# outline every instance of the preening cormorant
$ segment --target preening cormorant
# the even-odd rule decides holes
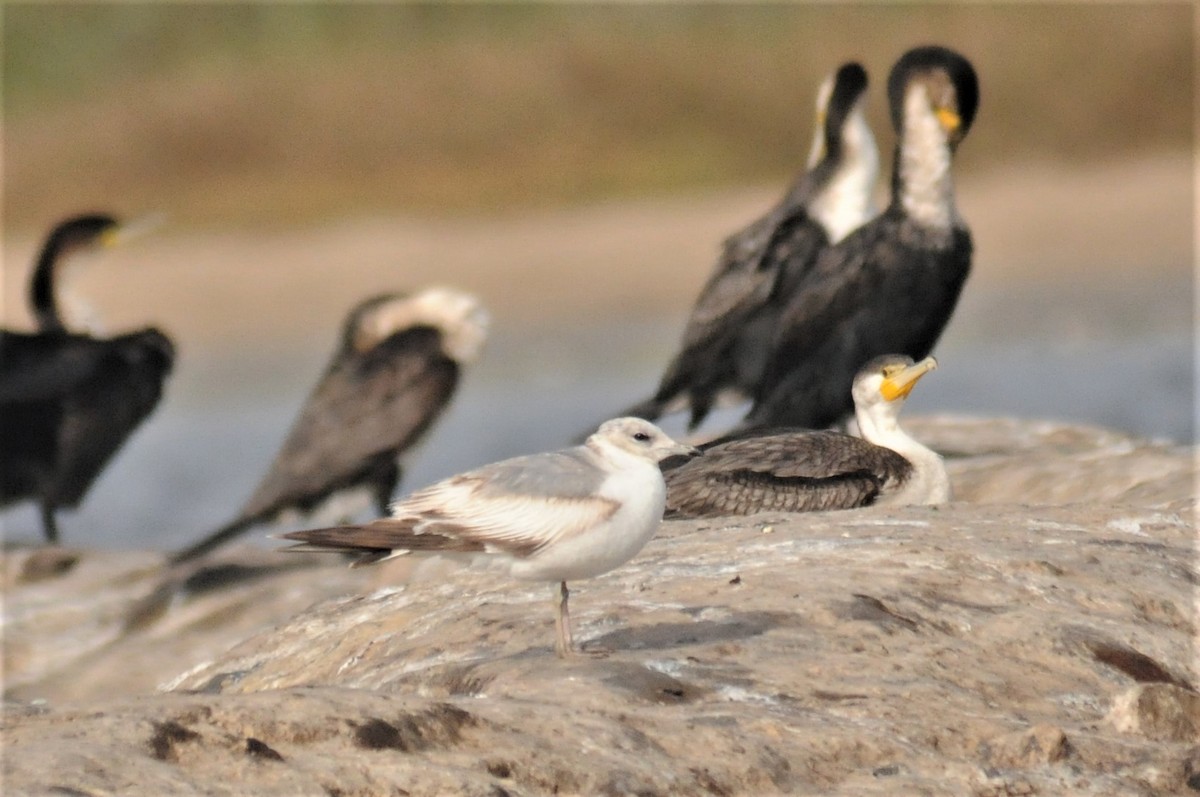
[[[348,315],[335,354],[302,409],[268,471],[235,519],[170,558],[175,565],[200,557],[257,524],[271,521],[288,511],[306,515],[333,512],[340,521],[362,508],[352,504],[371,504],[383,516],[402,474],[398,458],[419,440],[448,404],[458,384],[462,365],[475,359],[486,337],[488,317],[475,297],[445,288],[431,288],[412,295],[380,295],[361,302]]]
[[[754,396],[765,367],[767,348],[774,335],[783,306],[821,249],[847,235],[874,215],[873,194],[878,172],[878,152],[864,113],[867,74],[858,63],[846,63],[824,81],[818,93],[816,130],[807,168],[772,210],[745,228],[726,239],[720,259],[696,301],[684,331],[680,348],[667,367],[653,396],[623,413],[652,420],[686,406],[690,409],[689,430],[698,426],[717,402],[727,397],[743,400]]]
[[[891,115],[898,138],[893,171],[891,202],[882,214],[821,253],[782,311],[778,337],[743,427],[789,426],[819,428],[837,423],[852,412],[851,385],[858,367],[875,356],[896,352],[919,359],[929,355],[951,316],[970,268],[972,249],[971,235],[956,208],[951,170],[953,153],[972,125],[980,96],[975,71],[964,57],[943,47],[928,46],[910,50],[894,66],[887,82]]]
[[[41,251],[31,279],[29,299],[37,327],[36,332],[0,331],[0,507],[28,499],[38,501],[46,541],[58,542],[56,510],[77,507],[97,477],[135,429],[156,408],[175,357],[172,343],[161,331],[151,328],[107,338],[69,331],[58,309],[56,286],[59,269],[71,252],[94,245],[110,245],[120,239],[123,227],[109,215],[91,214],[66,219],[51,231]]]
[[[853,397],[861,438],[829,430],[774,429],[744,432],[701,446],[704,455],[673,467],[674,461],[664,462],[668,518],[750,514],[766,511],[796,512],[854,508],[878,503],[900,505],[941,503],[950,499],[950,483],[941,457],[906,434],[898,424],[898,413],[917,380],[937,365],[931,356],[915,364],[908,356],[884,355],[863,366],[854,380]]]

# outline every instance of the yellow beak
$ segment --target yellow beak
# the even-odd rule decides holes
[[[961,125],[961,119],[958,113],[951,109],[945,108],[938,108],[935,113],[940,124],[947,133],[954,133]]]
[[[149,214],[109,228],[103,231],[98,239],[101,245],[105,247],[111,247],[126,243],[154,230],[163,225],[166,217],[162,214]]]
[[[120,225],[115,225],[104,230],[97,239],[98,243],[105,248],[109,248],[117,246],[123,238],[123,227]]]
[[[905,368],[899,372],[885,378],[880,387],[880,394],[888,401],[894,401],[900,398],[906,398],[920,378],[938,366],[934,357],[927,357],[921,361]]]

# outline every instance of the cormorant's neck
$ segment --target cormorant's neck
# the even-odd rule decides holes
[[[36,264],[30,287],[30,302],[35,318],[38,331],[43,332],[61,331],[65,329],[59,310],[55,293],[55,281],[57,264],[63,253],[63,243],[53,236],[44,246]]]
[[[835,151],[839,152],[838,161],[827,183],[819,189],[809,204],[808,213],[823,226],[831,242],[835,244],[876,215],[874,192],[879,170],[878,150],[873,135],[861,109],[856,107],[851,113],[843,126],[840,146]]]
[[[882,404],[876,404],[868,407],[856,406],[855,417],[862,438],[876,445],[893,448],[888,442],[904,439],[911,440],[898,424],[896,413],[890,406]]]
[[[952,152],[944,130],[932,109],[924,86],[915,83],[907,92],[904,99],[903,125],[894,162],[893,183],[893,201],[898,203],[908,217],[927,229],[948,232],[953,228],[958,220],[951,169]]]
[[[926,503],[942,503],[951,500],[951,490],[943,459],[939,454],[908,435],[898,424],[898,407],[877,405],[867,410],[856,408],[856,418],[862,438],[873,444],[890,449],[901,455],[912,464],[914,469],[913,483],[907,488],[918,492],[923,496],[921,500]]]

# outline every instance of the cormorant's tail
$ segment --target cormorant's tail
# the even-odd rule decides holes
[[[206,554],[239,535],[258,522],[258,517],[246,517],[242,516],[220,528],[188,547],[174,553],[168,559],[168,564],[172,566],[183,564]]]

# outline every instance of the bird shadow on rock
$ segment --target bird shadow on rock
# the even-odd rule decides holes
[[[245,564],[229,562],[205,562],[167,569],[151,592],[139,600],[128,610],[122,627],[123,633],[131,633],[147,628],[165,615],[174,605],[203,595],[251,583],[299,569],[319,567],[311,560],[272,563]]]
[[[776,628],[798,626],[801,619],[795,614],[784,612],[755,611],[734,614],[723,620],[699,620],[688,623],[661,623],[645,626],[623,628],[589,640],[585,647],[591,645],[620,651],[635,650],[661,650],[732,642],[758,636]]]
[[[518,695],[532,690],[542,696],[565,696],[582,694],[611,695],[622,701],[673,705],[694,702],[707,694],[709,690],[637,662],[617,658],[617,651],[611,656],[576,655],[566,660],[554,660],[548,667],[546,651],[538,651],[536,656],[526,653],[478,662],[449,666],[428,677],[425,684],[446,692],[447,696]],[[590,684],[589,688],[581,691],[580,684]]]
[[[787,612],[753,611],[732,614],[719,620],[698,620],[694,622],[672,622],[624,628],[588,639],[580,644],[580,654],[564,660],[553,659],[549,649],[540,647],[484,660],[447,664],[425,671],[421,678],[423,688],[431,688],[448,696],[515,695],[532,690],[540,695],[552,694],[560,681],[565,694],[575,694],[581,681],[592,681],[600,694],[607,693],[626,701],[671,704],[690,703],[708,693],[707,689],[633,659],[642,653],[733,643],[762,635],[774,629],[796,627],[803,623],[797,615]]]

